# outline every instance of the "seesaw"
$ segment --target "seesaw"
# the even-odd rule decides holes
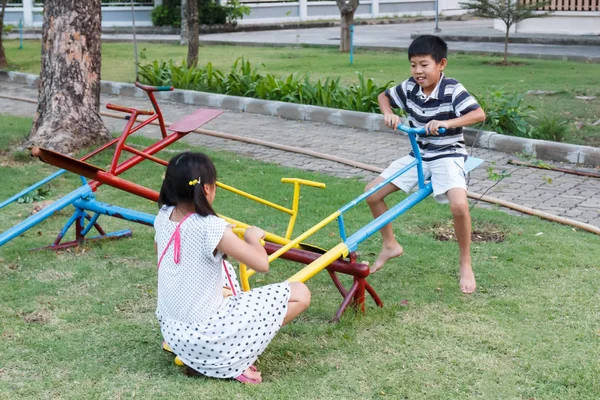
[[[291,209],[280,206],[218,182],[218,186],[291,215],[285,237],[267,233],[265,247],[268,253],[270,262],[280,258],[309,264],[287,280],[292,281],[306,281],[322,270],[326,268],[344,299],[333,320],[338,320],[350,303],[359,310],[364,311],[365,290],[373,297],[377,305],[382,306],[381,301],[366,279],[369,274],[369,265],[356,263],[356,250],[359,244],[381,228],[425,198],[432,192],[431,183],[425,183],[422,168],[422,163],[415,138],[415,134],[423,134],[424,130],[398,126],[408,134],[416,158],[414,162],[387,179],[379,185],[350,202],[293,240],[290,239],[298,211],[299,187],[303,185],[325,187],[317,182],[289,179],[283,181],[294,184],[294,201]],[[130,113],[131,117],[121,137],[115,140],[117,147],[108,172],[83,160],[78,160],[45,149],[35,148],[31,152],[44,161],[73,172],[92,180],[88,185],[82,177],[84,185],[40,212],[0,235],[0,246],[59,210],[73,203],[77,211],[69,220],[54,243],[46,248],[55,249],[82,244],[85,236],[93,226],[98,229],[97,220],[100,215],[108,215],[152,226],[155,216],[95,201],[93,192],[103,183],[154,201],[158,199],[158,192],[117,177],[119,174],[145,159],[166,165],[165,161],[152,156],[158,151],[219,114],[217,110],[200,110],[168,129],[177,131],[173,134],[165,136],[161,112],[154,113],[114,105],[112,109]],[[387,212],[350,236],[346,235],[343,214],[387,184],[413,167],[417,168],[418,173],[419,189]],[[159,118],[164,139],[142,152],[125,145],[126,137],[140,127],[132,125],[138,115],[144,114]],[[334,220],[338,221],[342,242],[328,251],[322,251],[314,246],[304,244],[303,241]],[[76,241],[58,244],[66,231],[76,220]],[[244,290],[250,290],[249,279],[254,272],[240,265],[240,278]],[[350,289],[346,290],[337,276],[337,272],[353,276],[354,280]],[[120,237],[131,235],[130,230],[107,234],[99,230],[101,236],[90,239]],[[482,160],[469,158],[464,166],[468,172],[480,164]],[[123,163],[117,163],[122,150],[131,152],[136,155]],[[239,221],[224,216],[230,222],[242,228],[249,226]],[[151,95],[154,88],[139,85]],[[84,158],[86,159],[109,146],[104,146]],[[85,211],[95,212],[94,217],[90,217]],[[91,221],[85,227],[85,218]],[[152,105],[159,110],[154,100]],[[140,124],[147,124],[146,120]]]
[[[115,105],[106,105],[110,109],[128,113],[128,121],[120,137],[95,150],[81,159],[77,159],[42,148],[32,148],[32,154],[43,161],[56,166],[62,169],[17,194],[1,204],[1,208],[15,201],[20,197],[63,174],[68,170],[81,176],[82,186],[56,201],[39,212],[0,234],[0,246],[15,238],[70,205],[74,206],[75,212],[68,220],[52,244],[41,249],[57,250],[82,245],[86,242],[107,239],[117,239],[131,236],[132,232],[128,229],[109,233],[105,232],[97,222],[101,215],[114,217],[147,225],[152,225],[156,216],[105,203],[96,200],[96,192],[101,185],[106,184],[153,201],[157,201],[159,192],[118,177],[124,172],[132,168],[144,159],[167,166],[167,162],[153,155],[183,137],[189,132],[218,116],[222,111],[202,109],[167,128],[175,133],[167,134],[161,112],[152,92],[160,90],[173,90],[168,87],[155,88],[137,84],[150,98],[155,111],[147,111]],[[326,188],[322,183],[293,178],[283,178],[281,182],[293,184],[293,196],[291,208],[285,207],[224,184],[217,181],[219,187],[290,215],[289,222],[284,237],[267,231],[265,247],[269,253],[273,253],[283,246],[289,243],[299,210],[300,186]],[[356,262],[355,256],[351,256],[350,260],[335,260],[331,262],[328,269],[333,282],[344,298],[336,317],[338,319],[352,300],[356,304],[364,304],[364,296],[359,298],[356,294],[357,284],[346,292],[336,273],[341,273],[350,275],[371,293],[378,305],[383,305],[374,290],[364,280],[369,272],[368,266]],[[162,139],[146,149],[138,150],[126,144],[127,137],[157,119],[161,127]],[[286,252],[281,258],[304,263],[310,263],[326,251],[314,245],[303,243],[293,244],[292,251]],[[88,159],[107,149],[110,145],[116,145],[110,166],[106,170],[88,162]],[[63,242],[66,234],[74,224],[75,240]],[[131,158],[122,162],[118,161],[124,151],[134,154]],[[222,216],[230,222],[240,227],[248,227],[243,222]],[[139,115],[151,115],[148,119],[135,124]],[[248,276],[244,267],[245,280],[244,289],[249,290]],[[98,231],[98,236],[88,237],[92,227]]]

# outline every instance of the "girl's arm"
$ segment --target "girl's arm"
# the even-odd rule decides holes
[[[250,227],[246,232],[244,240],[240,239],[231,229],[226,229],[221,240],[217,246],[218,250],[230,256],[254,270],[258,272],[267,272],[269,268],[268,256],[264,247],[260,244],[260,240],[264,237],[264,232],[256,227]]]

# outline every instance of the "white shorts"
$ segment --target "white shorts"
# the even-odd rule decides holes
[[[440,203],[448,203],[447,191],[454,188],[459,188],[467,190],[466,179],[467,174],[464,165],[464,159],[461,157],[448,157],[432,161],[423,161],[423,171],[425,180],[431,180],[434,198]],[[418,178],[416,166],[390,182],[406,193],[410,192],[414,187],[418,185]],[[415,160],[412,156],[408,155],[394,161],[380,175],[382,178],[387,179],[402,168]]]

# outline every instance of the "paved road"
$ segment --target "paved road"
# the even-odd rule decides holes
[[[374,132],[303,121],[286,120],[267,116],[226,111],[223,115],[204,126],[208,129],[325,152],[380,167],[386,167],[391,161],[408,152],[409,143],[406,137],[388,132]],[[510,155],[494,151],[473,148],[473,155],[485,159],[486,163],[471,174],[470,191],[482,193],[496,183],[488,179],[487,167],[491,167],[499,173],[504,170],[511,172],[511,176],[505,179],[489,191],[488,195],[510,201],[539,210],[570,218],[600,227],[600,179],[583,177],[551,171],[517,167],[507,164]],[[353,177],[369,180],[375,177],[374,173],[333,162],[255,145],[201,135],[189,135],[184,140],[190,144],[225,150],[248,156],[255,159],[310,171],[317,171],[342,178]],[[33,104],[0,99],[0,114],[32,116],[36,110]],[[195,110],[194,106],[161,101],[161,107],[166,119],[173,122]],[[37,98],[37,89],[25,86],[0,81],[0,93],[15,96]],[[102,95],[102,109],[107,102],[149,109],[149,103],[140,98],[118,97]],[[104,118],[107,125],[113,132],[120,132],[124,126],[122,120]],[[146,136],[158,137],[159,131],[149,127]]]
[[[240,32],[203,35],[201,40],[205,42],[220,43],[290,45],[299,44],[322,45],[339,45],[340,27],[288,30],[253,32]],[[426,33],[432,33],[433,22],[419,22],[410,24],[378,25],[360,25],[355,27],[354,44],[360,48],[397,49],[407,49],[412,40],[410,35],[415,32]],[[591,61],[600,62],[600,46],[562,45],[528,44],[509,44],[509,54],[540,58],[555,58],[586,59]],[[469,21],[443,21],[438,24],[444,34],[450,34],[454,31],[464,33],[466,29],[474,36],[488,34],[493,24],[490,20],[471,20]],[[448,42],[449,50],[457,52],[476,53],[503,54],[504,48],[504,43],[476,42]]]
[[[233,43],[242,45],[322,45],[339,46],[340,27],[326,28],[294,29],[248,32],[240,32],[200,35],[200,41],[207,43]],[[359,48],[396,49],[400,50],[407,49],[411,41],[411,33],[433,33],[434,21],[381,25],[359,25],[355,27],[354,43]],[[600,62],[600,46],[535,44],[515,43],[509,45],[509,54],[539,58],[567,59]],[[453,35],[490,36],[490,32],[494,32],[492,20],[475,20],[464,21],[440,21],[439,26],[443,35]],[[503,54],[504,44],[499,43],[464,41],[465,42],[448,42],[450,51],[470,53]],[[145,35],[137,35],[138,40],[144,42],[156,42],[179,43],[179,35]],[[132,41],[132,34],[102,34],[103,41]],[[24,38],[40,38],[40,34],[26,34]],[[18,38],[18,34],[9,34],[7,38]],[[541,37],[549,35],[537,35]]]

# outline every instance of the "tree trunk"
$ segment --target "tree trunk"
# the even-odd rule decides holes
[[[181,11],[180,9],[181,14],[180,37],[180,45],[187,45],[188,43],[188,37],[187,14],[187,0],[181,0]]]
[[[341,15],[340,47],[339,48],[340,52],[350,52],[350,27],[353,23],[354,15],[355,11],[353,10],[342,14]]]
[[[353,23],[355,11],[356,11],[359,5],[359,0],[336,0],[336,3],[340,11],[341,16],[340,39],[340,52],[350,52],[350,27]]]
[[[187,0],[187,17],[188,39],[188,45],[187,66],[189,67],[196,66],[198,61],[199,41],[199,27],[198,4],[198,0]]]
[[[101,47],[101,0],[55,0],[46,2],[44,10],[41,68],[37,110],[27,144],[44,147],[66,154],[70,154],[80,149],[112,139],[99,114],[100,97]]]
[[[0,9],[0,68],[4,68],[8,65],[3,44],[2,35],[3,37],[3,24],[6,6],[8,0],[2,0],[0,4],[1,4]]]
[[[508,47],[509,35],[510,25],[506,24],[505,42],[504,45],[504,53],[503,64],[508,64]]]

